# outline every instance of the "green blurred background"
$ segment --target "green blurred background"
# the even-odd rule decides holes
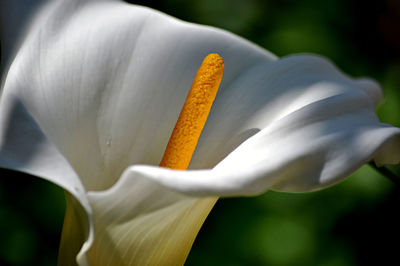
[[[355,265],[399,265],[397,242],[400,236],[400,219],[396,217],[400,196],[399,189],[368,166],[364,167],[345,181],[326,190],[305,194],[293,194],[270,192],[258,197],[250,198],[223,199],[218,202],[201,231],[188,258],[187,265],[324,265],[334,266]],[[302,52],[318,53],[332,59],[340,69],[352,76],[371,76],[382,84],[386,97],[378,111],[381,121],[400,127],[400,0],[369,1],[365,0],[312,0],[306,1],[290,0],[162,0],[158,1],[130,1],[152,7],[184,20],[224,28],[250,40],[280,56]],[[30,176],[1,169],[0,175],[7,178],[0,178],[0,265],[55,265],[65,205],[63,191],[54,185]]]

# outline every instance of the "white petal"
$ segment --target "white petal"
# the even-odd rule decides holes
[[[244,141],[261,130],[268,128],[286,116],[290,115],[304,107],[329,98],[342,95],[343,100],[339,99],[333,109],[342,109],[342,102],[350,101],[353,97],[360,110],[354,104],[354,110],[349,110],[350,113],[366,109],[370,114],[367,120],[377,124],[377,119],[374,114],[374,108],[381,100],[381,89],[374,81],[367,79],[352,79],[342,74],[327,60],[321,57],[312,55],[296,55],[284,58],[274,62],[261,63],[250,68],[234,80],[218,94],[207,122],[200,138],[199,143],[191,163],[191,168],[197,169],[212,168]],[[329,111],[322,107],[321,113]],[[334,121],[325,121],[330,125]]]
[[[115,185],[106,191],[89,192],[88,197],[92,206],[95,219],[96,229],[95,242],[89,252],[89,257],[91,265],[174,265],[183,265],[193,243],[194,239],[204,220],[215,203],[216,198],[205,198],[199,199],[187,197],[167,189],[148,180],[132,178],[132,172],[126,171]]]
[[[100,190],[111,186],[129,165],[139,163],[158,164],[196,71],[202,60],[209,53],[218,51],[225,60],[225,70],[223,88],[249,67],[259,62],[269,62],[276,59],[270,53],[234,35],[214,28],[188,24],[149,9],[111,1],[84,1],[80,4],[65,1],[58,7],[53,9],[37,22],[23,44],[7,76],[5,88],[15,92],[46,134],[71,164],[88,190]]]
[[[260,135],[256,138],[244,143],[236,152],[232,153],[232,162],[229,157],[220,166],[212,170],[197,170],[179,171],[150,166],[134,166],[128,169],[135,179],[147,179],[173,190],[194,196],[239,196],[254,195],[262,193],[269,189],[273,189],[292,192],[304,192],[322,188],[337,182],[349,175],[375,156],[379,159],[380,164],[399,163],[400,131],[393,128],[368,128],[368,132],[359,135],[359,139],[348,138],[347,133],[323,137],[321,137],[315,141],[311,141],[301,149],[297,146],[292,154],[290,147],[288,147],[264,153],[266,144],[261,140],[266,136]],[[293,136],[293,141],[306,141],[300,136]],[[247,161],[250,157],[255,159],[253,163]],[[342,147],[334,148],[334,145],[338,145]],[[341,145],[349,145],[345,148]],[[352,134],[356,132],[346,132]]]
[[[4,95],[14,95],[35,128],[46,141],[43,150],[51,146],[52,156],[43,156],[41,149],[33,149],[31,156],[36,164],[27,164],[16,146],[6,145],[2,152],[7,156],[17,153],[12,164],[8,161],[2,162],[3,166],[19,169],[48,179],[69,190],[69,183],[59,182],[53,172],[62,167],[52,169],[54,162],[62,164],[58,158],[66,158],[87,189],[103,189],[113,184],[128,165],[135,163],[158,163],[194,75],[203,57],[212,52],[218,52],[224,57],[227,64],[224,80],[227,84],[249,66],[261,61],[266,62],[274,60],[274,56],[250,43],[229,33],[212,28],[183,23],[172,18],[146,8],[129,6],[118,2],[94,1],[53,1],[36,15],[21,43],[16,44],[19,50],[9,69],[3,73]],[[72,224],[64,228],[60,262],[69,264],[79,242],[83,242],[86,238],[76,237],[76,241],[67,233],[73,229],[78,233],[89,228],[93,230],[91,211],[86,209],[89,221],[82,218],[79,204],[68,202],[67,220],[72,219]],[[90,234],[77,260],[81,265],[85,265],[84,256],[91,240]],[[27,135],[22,137],[31,147],[36,147],[38,140]],[[19,119],[16,114],[4,113],[4,121]],[[194,208],[200,208],[200,213],[204,213],[202,200],[193,204]],[[73,194],[82,204],[87,205],[86,199],[82,196]],[[7,109],[8,98],[2,96],[2,108]],[[6,121],[1,130],[5,134],[9,126]],[[49,157],[53,159],[49,165]]]
[[[44,178],[62,187],[72,195],[79,201],[79,205],[75,206],[76,212],[74,217],[81,221],[81,226],[80,231],[82,240],[79,244],[79,248],[72,258],[76,257],[79,250],[80,252],[77,258],[81,265],[85,265],[86,257],[86,253],[93,240],[93,235],[94,231],[91,225],[92,216],[92,210],[90,205],[86,196],[86,192],[79,178],[69,164],[56,148],[43,133],[23,105],[17,98],[10,94],[3,94],[0,103],[0,167],[14,169]]]
[[[298,192],[315,190],[335,183],[346,177],[372,159],[379,164],[400,164],[400,129],[380,123],[377,118],[374,109],[380,98],[379,87],[372,81],[351,79],[338,72],[326,60],[312,56],[291,56],[271,64],[271,67],[265,66],[251,70],[243,76],[243,80],[232,84],[232,96],[228,94],[216,104],[211,119],[207,123],[205,131],[192,162],[192,167],[207,168],[215,167],[209,163],[217,159],[221,161],[213,170],[187,171],[181,172],[146,166],[138,166],[130,168],[135,178],[147,178],[167,187],[190,195],[203,196],[232,196],[258,194],[270,188],[287,191]],[[247,98],[234,95],[246,90]],[[227,154],[235,145],[239,146],[232,153]]]
[[[246,195],[260,193],[271,187],[292,191],[314,190],[340,180],[366,162],[373,159],[381,163],[399,163],[399,130],[378,122],[373,110],[380,98],[380,90],[373,82],[366,80],[354,81],[338,73],[332,65],[321,59],[308,56],[289,58],[276,62],[271,54],[231,34],[211,28],[186,24],[152,10],[109,1],[59,1],[34,23],[9,71],[6,76],[1,105],[2,153],[15,157],[0,157],[3,165],[48,178],[70,191],[71,184],[56,170],[65,167],[63,155],[72,166],[66,173],[77,172],[87,190],[108,190],[88,193],[98,228],[109,239],[96,241],[89,256],[94,262],[101,251],[111,263],[127,256],[136,245],[131,246],[129,240],[142,238],[140,230],[153,228],[161,231],[160,226],[176,226],[181,223],[189,225],[202,220],[195,215],[204,215],[203,211],[194,211],[195,216],[185,216],[187,209],[207,210],[209,202],[190,198],[166,190],[163,186],[192,195]],[[225,60],[226,67],[221,90],[202,136],[191,167],[195,168],[214,167],[220,160],[225,159],[213,170],[181,172],[143,166],[128,168],[121,180],[113,186],[127,166],[134,164],[158,164],[195,72],[203,57],[211,52],[219,52]],[[29,123],[16,123],[16,132],[23,126],[47,141],[38,142],[37,137],[24,136],[32,152],[33,161],[24,160],[24,156],[16,141],[6,130],[13,129],[11,119],[19,114],[11,114],[14,105],[24,106],[22,117]],[[156,225],[157,219],[170,210],[178,217],[188,217]],[[171,239],[185,244],[195,232],[187,226],[187,233],[181,235],[185,240]],[[78,260],[84,266],[85,252],[91,241],[89,236]],[[150,232],[141,248],[146,248],[154,235]],[[62,166],[54,169],[47,164],[49,158]],[[87,201],[75,192],[75,196],[85,208]],[[4,96],[12,92],[18,105]],[[165,236],[159,239],[164,245],[169,237]],[[83,219],[93,230],[93,224]],[[91,219],[90,208],[86,210]],[[118,254],[118,249],[127,253]]]

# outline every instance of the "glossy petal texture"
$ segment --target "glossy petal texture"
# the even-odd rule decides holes
[[[374,160],[379,164],[400,163],[400,130],[378,122],[374,110],[381,97],[380,88],[372,81],[366,79],[354,80],[340,73],[330,62],[317,56],[305,55],[292,56],[278,60],[268,52],[234,35],[214,28],[188,24],[147,8],[128,5],[118,1],[47,1],[30,22],[29,29],[18,44],[8,49],[17,53],[6,57],[11,63],[4,68],[0,109],[0,165],[30,173],[50,180],[66,189],[73,197],[69,196],[59,265],[73,265],[78,251],[77,264],[136,265],[167,262],[172,265],[183,263],[200,226],[215,202],[215,198],[193,198],[193,196],[229,196],[258,194],[271,188],[289,191],[310,191],[330,185],[347,176],[367,161]],[[222,84],[201,137],[190,168],[207,170],[175,171],[157,167],[197,69],[205,55],[217,52],[225,59],[225,69]]]

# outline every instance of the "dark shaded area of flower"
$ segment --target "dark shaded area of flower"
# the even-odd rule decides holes
[[[219,202],[206,222],[187,261],[187,265],[356,265],[374,264],[385,265],[396,259],[396,246],[389,242],[400,237],[399,220],[396,216],[396,204],[399,200],[399,189],[366,165],[353,176],[340,184],[326,190],[307,194],[290,194],[270,192],[256,198],[224,199]],[[279,0],[206,0],[200,1],[177,0],[145,1],[133,1],[134,2],[152,7],[184,20],[221,27],[240,35],[281,56],[291,53],[307,52],[318,53],[330,58],[345,72],[354,76],[364,75],[377,79],[383,86],[386,99],[378,111],[381,121],[400,127],[400,6],[397,0],[372,1],[346,0],[309,1]],[[64,211],[63,190],[39,179],[10,171],[0,170],[0,177],[0,265],[55,265]]]

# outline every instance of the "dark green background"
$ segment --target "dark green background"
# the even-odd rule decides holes
[[[398,262],[398,244],[400,219],[396,217],[400,198],[399,189],[366,165],[354,175],[338,185],[322,191],[305,194],[293,194],[270,192],[258,197],[220,200],[203,227],[187,261],[187,265],[327,265],[331,266],[356,265],[392,265]],[[400,127],[400,0],[369,1],[353,0],[298,1],[291,0],[164,0],[160,1],[131,1],[155,8],[184,20],[223,28],[249,39],[279,56],[302,52],[318,53],[331,58],[337,66],[352,76],[371,76],[382,84],[386,97],[378,111],[381,120]],[[0,175],[0,265],[55,265],[64,211],[64,200],[62,190],[46,182],[33,177],[1,169]]]

